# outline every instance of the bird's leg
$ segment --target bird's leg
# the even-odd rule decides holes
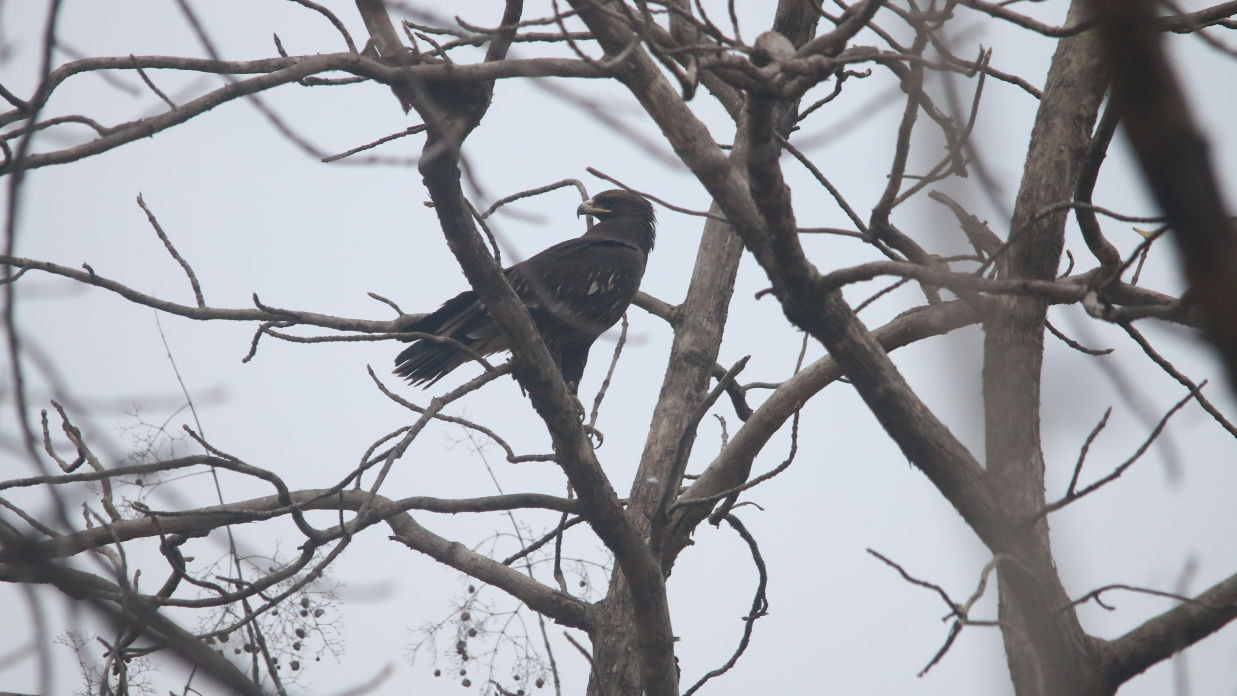
[[[581,427],[593,442],[594,449],[600,448],[604,443],[604,434],[599,430],[590,424],[582,422]]]
[[[578,390],[583,374],[592,340],[590,339],[588,343],[564,346],[556,346],[551,348],[551,352],[561,371],[569,393],[574,403],[579,422],[586,433],[593,441],[595,449],[600,447],[604,441],[604,435],[588,421],[588,412],[578,395]]]
[[[578,418],[584,431],[593,441],[594,448],[600,448],[604,442],[604,434],[587,421],[588,417],[588,413],[577,392],[578,386],[578,381],[569,381],[567,384],[569,392],[576,409]]]

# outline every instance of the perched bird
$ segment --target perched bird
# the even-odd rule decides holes
[[[606,190],[580,205],[575,213],[594,216],[599,221],[578,238],[564,241],[504,270],[507,279],[527,308],[573,395],[577,391],[592,343],[623,316],[639,287],[655,237],[655,216],[652,206],[644,197],[622,190]],[[482,356],[509,349],[505,339],[473,290],[468,290],[447,301],[437,310],[402,327],[404,331],[424,333],[449,338]],[[450,342],[416,339],[395,358],[395,372],[415,385],[431,385],[470,359],[469,355]]]

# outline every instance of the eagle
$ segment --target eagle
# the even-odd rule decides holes
[[[577,208],[576,215],[591,215],[598,221],[579,237],[559,243],[503,270],[508,281],[528,310],[572,394],[576,394],[593,342],[624,315],[639,287],[655,237],[656,220],[652,205],[643,196],[624,190],[609,190],[592,197]],[[395,358],[395,373],[413,385],[429,386],[472,359],[467,350],[482,356],[510,349],[506,341],[474,290],[466,290],[443,304],[440,308],[403,326],[403,330],[452,339],[444,342],[426,338],[416,339]]]

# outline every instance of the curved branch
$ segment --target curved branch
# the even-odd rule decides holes
[[[713,461],[679,498],[679,508],[671,524],[675,534],[667,544],[669,563],[686,547],[693,529],[708,516],[712,505],[692,504],[696,501],[723,498],[748,479],[754,458],[761,452],[770,439],[798,409],[802,408],[814,395],[843,375],[841,368],[832,357],[825,356],[807,367],[778,387],[747,420]],[[981,317],[974,308],[960,301],[955,301],[914,309],[871,333],[885,351],[891,351],[928,337],[940,335],[980,321]]]
[[[439,63],[402,66],[385,63],[357,54],[341,53],[310,56],[266,59],[253,61],[224,61],[158,56],[86,59],[65,65],[55,71],[31,99],[31,103],[43,103],[58,84],[72,75],[93,70],[110,69],[164,68],[223,74],[267,73],[250,79],[235,81],[159,115],[126,123],[107,129],[106,135],[78,146],[56,151],[29,155],[23,158],[23,169],[32,169],[78,160],[163,131],[227,102],[324,72],[341,71],[387,84],[395,84],[415,79],[433,83],[471,83],[510,77],[606,77],[608,68],[575,60],[547,58],[497,61],[470,65]],[[25,116],[25,111],[15,109],[0,116],[0,126],[19,120]],[[11,162],[0,174],[13,168]]]
[[[507,592],[534,610],[562,625],[587,631],[593,627],[592,607],[577,598],[542,584],[523,573],[472,551],[462,544],[449,541],[420,526],[407,514],[388,515],[396,511],[392,505],[375,505],[372,512],[375,517],[387,516],[387,523],[395,533],[393,539],[442,563]]]
[[[297,511],[322,510],[358,510],[368,500],[373,500],[368,518],[372,521],[411,510],[452,514],[524,509],[543,509],[579,514],[581,509],[580,501],[541,494],[513,494],[464,499],[445,499],[422,496],[393,500],[359,490],[335,491],[328,489],[309,489],[288,492],[291,505],[281,503],[280,496],[271,496],[180,512],[150,511],[146,517],[126,520],[59,536],[38,543],[35,548],[44,558],[61,558],[110,544],[167,534],[202,535],[224,526],[268,520]],[[0,560],[11,560],[9,551],[0,549]],[[338,533],[332,532],[323,535],[323,542]],[[371,522],[358,520],[358,527]]]
[[[146,464],[60,475],[50,475],[0,481],[0,491],[12,488],[20,488],[41,485],[49,485],[54,486],[77,482],[96,481],[124,476],[139,475],[173,470],[198,465],[211,465],[222,460],[208,455],[192,455],[187,457]]]
[[[38,270],[111,291],[135,303],[175,315],[197,320],[259,321],[287,321],[293,319],[297,322],[327,328],[365,332],[398,333],[407,322],[401,319],[383,321],[351,319],[321,314],[273,308],[245,309],[216,308],[191,306],[163,300],[137,291],[119,282],[99,275],[88,266],[81,270],[49,262],[12,256],[0,255],[0,264],[22,269]]]
[[[337,56],[327,55],[301,59],[271,59],[270,62],[291,63],[259,77],[233,82],[188,102],[180,107],[155,116],[126,123],[109,129],[106,135],[83,144],[57,151],[29,155],[22,160],[23,169],[33,169],[73,161],[101,153],[170,128],[229,101],[301,79],[319,72],[343,68],[335,66]],[[85,69],[80,63],[99,64],[93,70],[107,67],[132,68],[138,65],[133,58],[119,59],[92,59],[75,63],[57,70],[40,88],[32,100],[40,103],[48,98],[59,81]],[[351,54],[340,54],[351,58],[350,62],[358,66],[360,61],[374,62]],[[15,111],[0,117],[0,125],[14,119]],[[109,60],[124,61],[117,65],[106,65]],[[191,59],[170,59],[172,63]],[[213,63],[217,62],[197,59],[198,62]],[[144,66],[140,67],[166,67],[161,65]],[[228,72],[212,70],[208,72]]]
[[[590,609],[584,602],[541,584],[524,574],[435,534],[416,523],[406,511],[419,510],[448,513],[479,512],[529,508],[548,509],[576,514],[582,512],[580,501],[538,494],[516,494],[454,500],[425,497],[413,497],[396,500],[358,490],[341,491],[301,490],[290,493],[295,508],[281,504],[279,495],[176,513],[151,512],[148,517],[123,521],[16,548],[8,544],[0,554],[0,563],[24,567],[23,558],[35,557],[44,560],[68,556],[87,550],[134,539],[158,537],[173,533],[197,537],[219,527],[268,519],[288,514],[293,510],[359,510],[368,505],[365,519],[348,522],[348,534],[385,519],[401,543],[440,562],[505,591],[539,612],[564,625],[587,630],[591,626]],[[11,581],[29,581],[18,573],[0,573],[0,579]],[[337,527],[323,535],[324,539],[343,537],[345,529]]]
[[[672,642],[664,584],[659,567],[640,535],[626,517],[623,507],[600,465],[577,414],[579,401],[570,393],[524,304],[516,295],[476,229],[472,210],[462,193],[458,155],[459,144],[484,113],[485,105],[478,105],[479,111],[447,111],[428,94],[418,94],[417,108],[428,122],[438,122],[439,128],[431,127],[419,167],[450,249],[511,348],[513,371],[548,429],[559,464],[580,497],[580,510],[602,542],[614,553],[616,562],[633,585],[632,597],[640,635],[649,642],[649,652],[671,669]],[[447,564],[455,561],[466,549],[439,549],[433,557]]]
[[[87,603],[117,626],[133,626],[135,617],[143,628],[143,634],[152,638],[158,643],[171,647],[174,654],[195,669],[200,669],[210,677],[226,685],[227,690],[247,696],[265,696],[266,692],[229,661],[185,629],[144,602],[135,600],[132,593],[112,582],[93,574],[64,567],[41,560],[35,562],[17,564],[0,562],[0,580],[11,582],[52,584],[67,596]],[[5,538],[5,547],[9,546],[9,540]]]
[[[914,465],[926,474],[986,542],[1000,548],[1002,537],[1013,530],[986,482],[983,469],[967,450],[917,397],[838,292],[821,289],[814,281],[818,276],[796,248],[793,226],[771,224],[762,214],[768,206],[758,206],[741,173],[724,158],[707,129],[688,108],[646,54],[637,50],[622,65],[619,77],[675,148],[677,154],[723,209],[727,220],[772,280],[787,316],[822,342],[843,367],[870,408]],[[629,44],[629,31],[587,1],[572,3],[607,53],[617,53]],[[767,107],[760,105],[748,109],[749,116],[764,117]],[[776,255],[771,247],[770,238],[782,245]],[[783,268],[782,261],[793,262],[794,268]],[[787,234],[770,234],[771,227]],[[776,213],[789,215],[784,206]],[[757,162],[769,161],[766,155]]]
[[[1110,685],[1117,686],[1182,650],[1208,637],[1237,618],[1237,575],[1233,575],[1195,597],[1194,601],[1182,604],[1147,621],[1120,637],[1103,645],[1101,652]]]

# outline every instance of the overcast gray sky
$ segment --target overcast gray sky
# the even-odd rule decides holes
[[[161,298],[192,303],[190,287],[133,200],[140,192],[198,276],[211,306],[248,307],[255,292],[268,305],[362,318],[389,319],[392,311],[365,293],[392,298],[407,312],[430,310],[466,286],[425,201],[415,165],[321,164],[283,137],[252,105],[238,100],[156,136],[71,165],[36,170],[24,188],[17,254],[94,270]],[[961,599],[969,595],[987,558],[985,549],[921,474],[908,466],[847,384],[834,384],[804,409],[799,458],[790,470],[756,490],[741,515],[761,543],[770,574],[770,615],[757,623],[749,653],[711,689],[717,693],[1000,694],[1011,692],[996,629],[967,628],[942,664],[916,678],[946,636],[945,608],[933,593],[908,584],[864,552],[873,547]],[[159,317],[108,293],[33,274],[18,285],[33,400],[42,409],[59,387],[71,393],[81,427],[113,453],[132,449],[157,426],[190,423],[169,353],[196,404],[201,427],[213,444],[302,488],[327,487],[355,465],[370,442],[412,420],[373,387],[366,365],[404,396],[425,403],[432,395],[387,379],[396,343],[289,344],[265,338],[253,360],[243,364],[255,326]],[[1191,592],[1229,576],[1237,565],[1237,445],[1194,404],[1173,420],[1166,440],[1110,488],[1051,517],[1058,564],[1074,596],[1112,582],[1172,590],[1188,558],[1197,561]],[[655,128],[617,85],[558,80],[551,85],[605,107],[624,133],[536,83],[499,83],[489,115],[466,146],[480,206],[513,192],[575,176],[596,192],[612,186],[585,173],[589,165],[680,205],[704,210],[709,199],[689,173],[633,142],[633,132],[656,138]],[[391,542],[375,527],[331,567],[340,654],[307,667],[298,684],[306,692],[330,694],[391,670],[378,695],[459,690],[457,676],[432,677],[433,654],[407,660],[422,625],[451,615],[467,579]],[[703,525],[668,583],[685,684],[725,661],[738,640],[757,577],[734,534]],[[1108,405],[1115,407],[1110,426],[1093,447],[1085,476],[1097,477],[1129,456],[1149,429],[1090,358],[1050,341],[1046,361],[1044,429],[1050,499],[1064,490],[1080,445]],[[842,98],[797,136],[851,199],[869,208],[883,187],[900,101],[879,98],[890,85],[851,82]],[[629,487],[665,366],[670,334],[663,322],[633,308],[629,341],[598,426],[607,435],[600,459],[620,493]],[[59,31],[67,50],[89,56],[141,54],[204,55],[173,2],[66,0]],[[416,124],[379,84],[342,87],[284,87],[262,97],[299,134],[327,153],[339,152]],[[219,0],[194,4],[225,59],[274,56],[273,32],[291,54],[342,51],[340,36],[320,17],[290,2]],[[983,450],[978,395],[979,331],[973,328],[898,351],[894,360],[960,438]],[[1033,99],[1009,85],[990,81],[977,131],[978,151],[1000,184],[995,204],[969,181],[946,188],[1004,233],[1000,209],[1012,205],[1034,108]],[[460,428],[439,423],[418,439],[385,488],[390,495],[480,496],[497,492],[485,463]],[[790,375],[800,343],[771,298],[753,299],[766,282],[754,264],[744,262],[720,361],[753,355],[743,379],[776,381]],[[1191,89],[1224,183],[1237,181],[1234,60],[1190,38],[1173,37],[1174,56]],[[494,222],[508,263],[583,231],[574,190],[564,189],[517,204]],[[1156,418],[1184,394],[1122,337],[1073,308],[1055,308],[1052,320],[1090,346],[1122,346],[1107,362],[1137,388],[1140,409]],[[86,113],[107,124],[162,108],[134,74],[121,74],[123,89],[87,74],[66,85],[46,113]],[[659,235],[643,290],[671,303],[683,298],[699,237],[700,219],[659,209]],[[503,379],[452,408],[497,430],[521,452],[548,452],[548,438],[514,383]],[[0,26],[9,56],[0,66],[0,83],[21,96],[33,90],[45,2],[22,0],[0,4]],[[1237,694],[1237,632],[1232,627],[1186,653],[1195,694]],[[1227,411],[1237,413],[1213,357],[1189,334],[1148,324],[1144,330]],[[1052,42],[977,24],[978,41],[995,48],[992,64],[1041,84]],[[438,533],[500,555],[518,546],[505,515],[423,516],[417,519]],[[1117,144],[1100,181],[1096,203],[1131,214],[1154,215],[1124,147]],[[1116,592],[1116,611],[1084,608],[1084,626],[1096,636],[1114,637],[1172,605],[1166,600]],[[551,464],[507,464],[496,447],[483,450],[502,490],[562,493],[563,478]],[[963,243],[945,212],[925,199],[900,210],[898,224],[931,246]],[[800,170],[788,166],[804,226],[846,226],[846,219]],[[30,639],[30,603],[19,587],[0,586],[0,616],[10,617],[0,655]],[[821,237],[807,242],[815,264],[828,270],[870,259],[869,249],[852,241]],[[167,508],[215,503],[213,483],[203,475],[154,492],[152,503]],[[293,555],[297,536],[272,523],[237,528],[246,550]],[[553,625],[549,628],[567,693],[582,693],[588,666]],[[1172,293],[1180,288],[1169,247],[1160,243],[1144,271],[1145,285]],[[151,75],[174,100],[212,87],[218,79],[156,71]],[[36,662],[0,663],[0,690],[35,692]],[[1130,696],[1169,693],[1172,668],[1163,663],[1121,691]],[[917,300],[909,287],[865,311],[865,323],[875,328]],[[73,626],[73,610],[52,591],[36,592],[56,631]],[[718,450],[721,425],[707,418],[692,459],[696,471]],[[484,26],[497,23],[495,3],[452,3],[449,10]],[[56,694],[78,687],[69,651],[56,645]],[[612,339],[597,344],[580,393],[596,392]],[[231,502],[270,493],[250,480],[223,477],[223,495]],[[10,386],[0,381],[0,432],[9,444],[16,436]],[[414,158],[422,142],[415,135],[374,150],[386,158]],[[61,147],[87,135],[65,128],[38,138],[35,152]],[[221,536],[186,547],[203,564],[226,553]],[[787,451],[785,431],[757,462],[758,472],[776,466]],[[600,543],[580,532],[569,539],[576,553],[601,562]],[[356,37],[365,35],[351,2],[329,1]],[[693,104],[728,141],[719,109],[702,95]],[[741,3],[754,37],[772,3]],[[3,478],[30,473],[10,449],[0,450]],[[1127,253],[1141,239],[1129,228],[1113,225],[1109,236]],[[1029,10],[1059,23],[1066,3],[1054,0]],[[532,534],[546,530],[558,515],[521,515]],[[496,611],[515,607],[501,592],[485,591]],[[45,512],[47,500],[31,494],[14,498]],[[461,370],[434,390],[460,384],[474,373]],[[725,404],[717,408],[732,432],[738,422]],[[870,283],[848,293],[860,300],[880,287]],[[153,564],[147,587],[162,581]]]

